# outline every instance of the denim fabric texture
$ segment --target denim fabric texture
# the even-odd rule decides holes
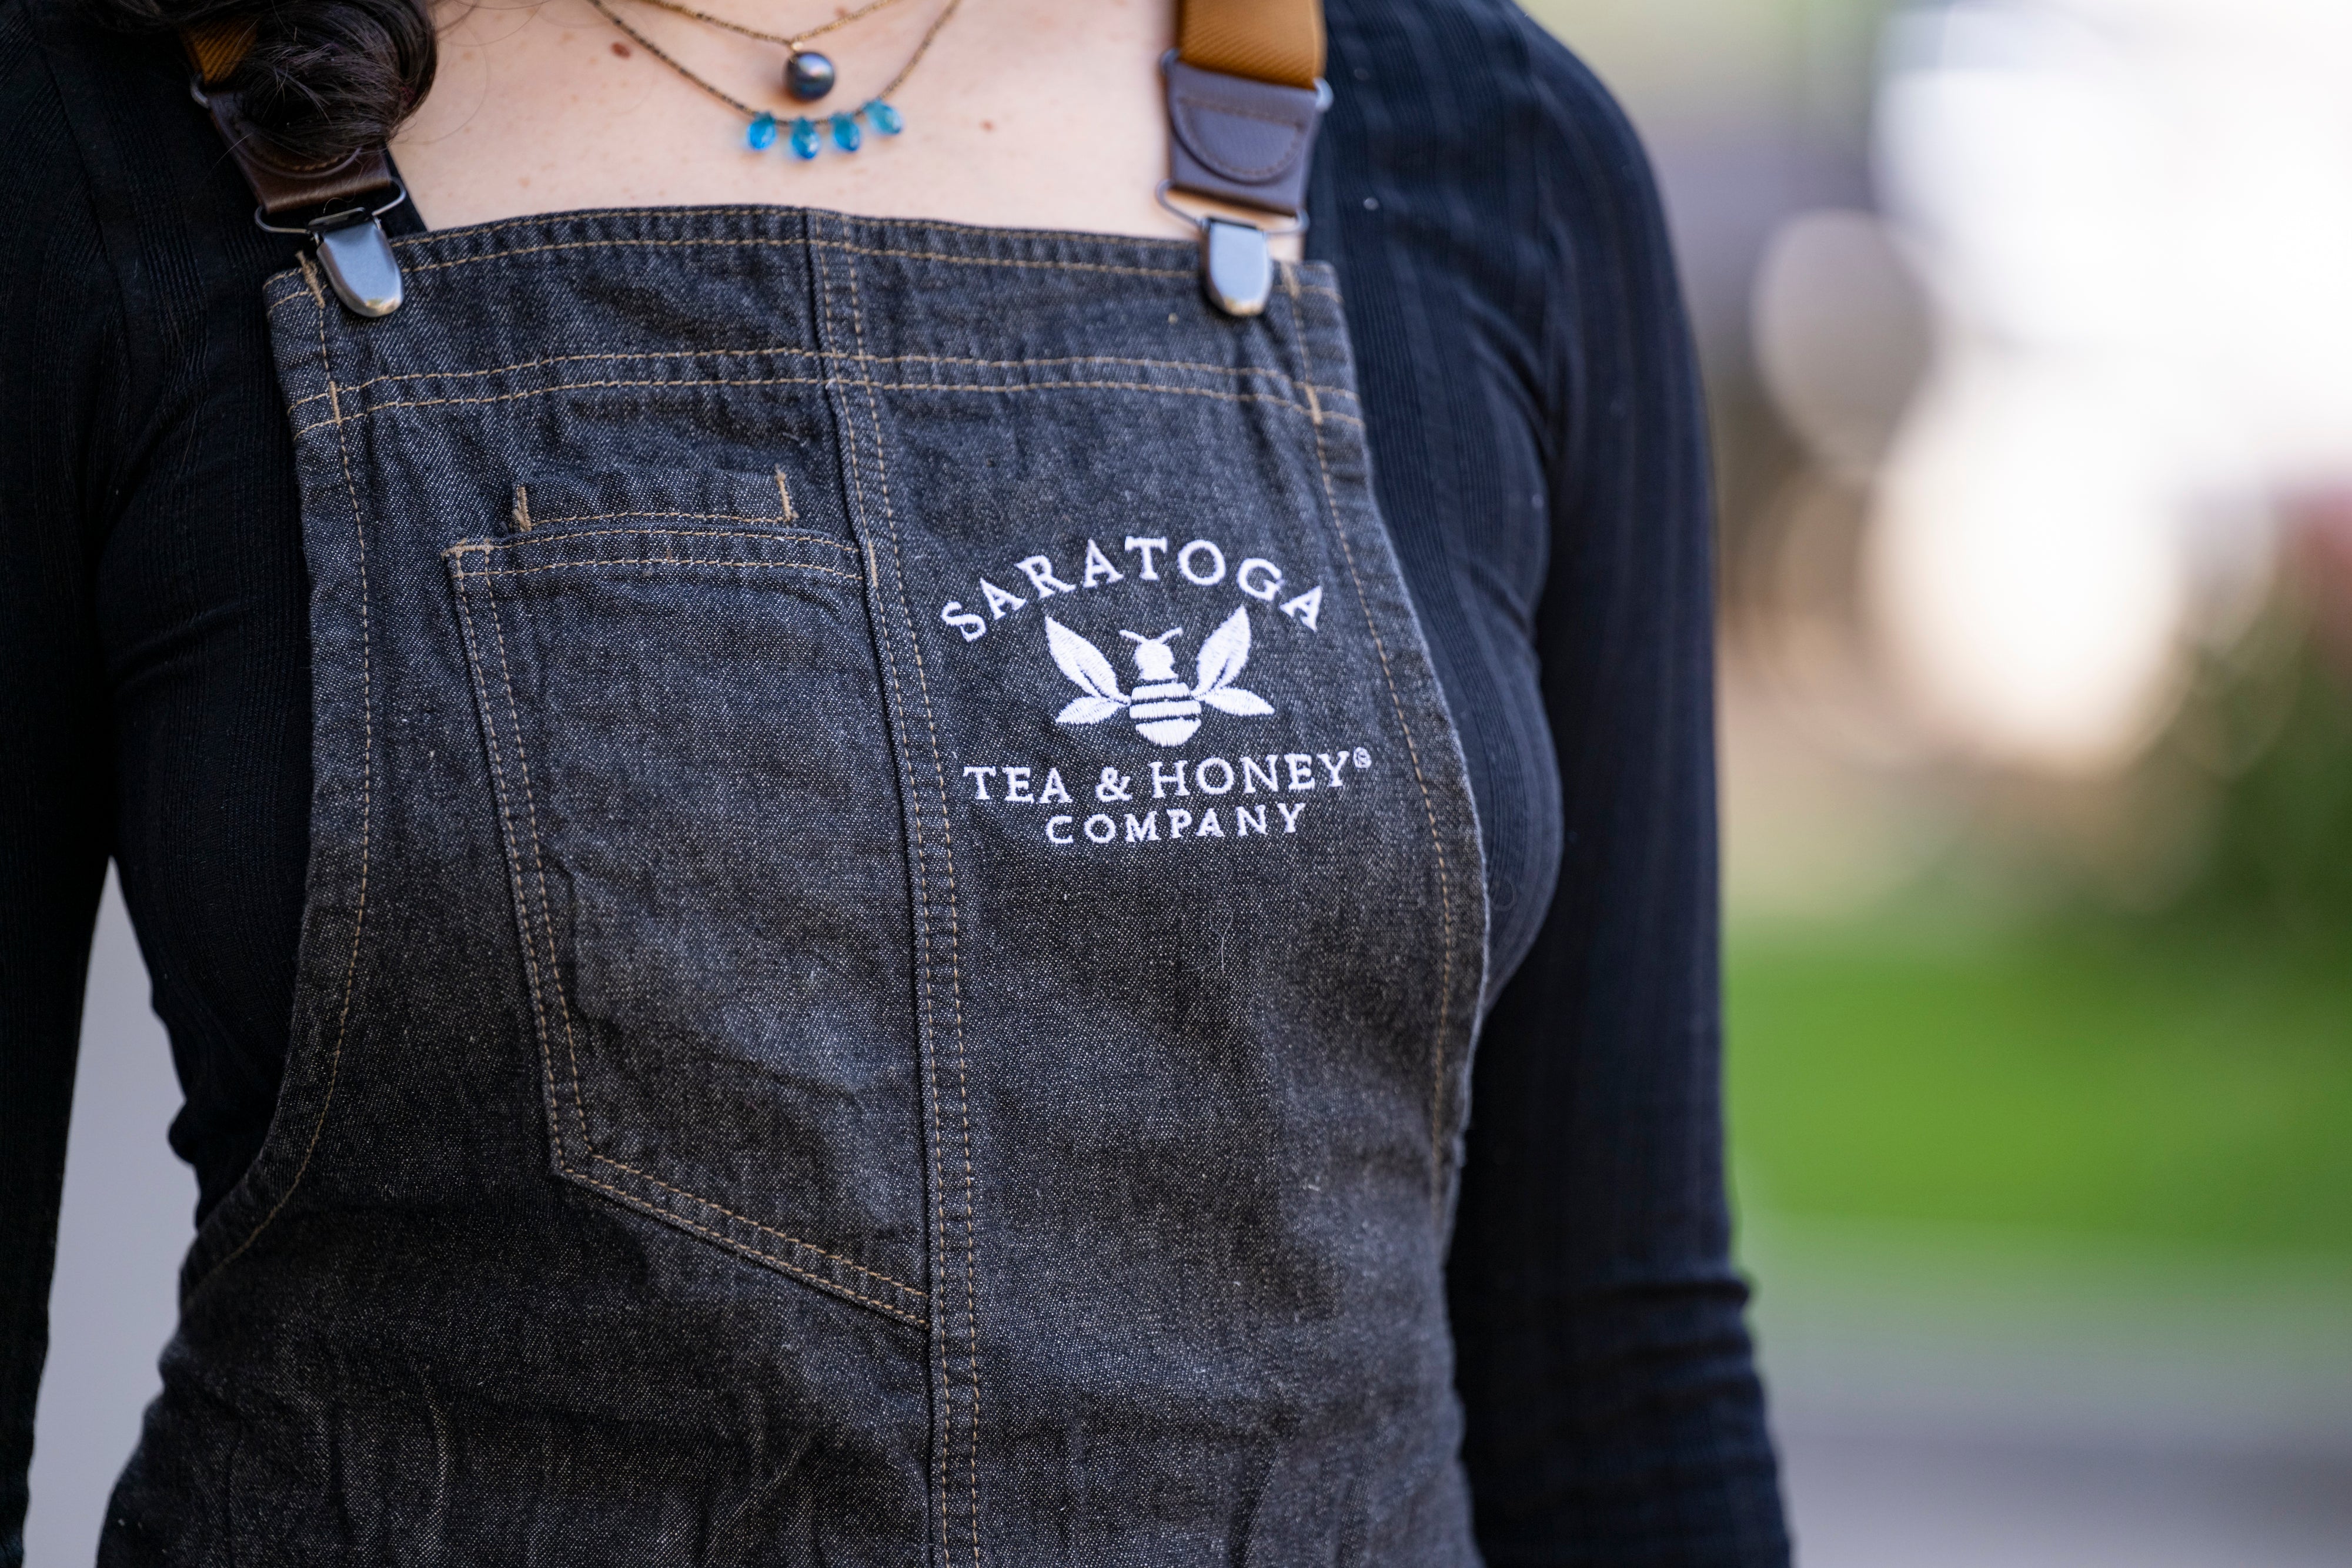
[[[110,1514],[102,1563],[1474,1563],[1443,1281],[1487,933],[1480,845],[1459,747],[1371,495],[1347,336],[1328,267],[1285,267],[1266,317],[1236,322],[1203,303],[1190,246],[886,222],[765,208],[574,214],[402,241],[409,304],[379,322],[345,316],[310,269],[273,280],[267,301],[300,468],[313,664],[312,844],[291,1054],[267,1145],[197,1236],[161,1396]]]

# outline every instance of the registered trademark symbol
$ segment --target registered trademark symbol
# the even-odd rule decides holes
[[[1371,765],[1371,758],[1368,749],[1362,747],[1357,747],[1353,753],[1353,765],[1360,769],[1368,769]]]

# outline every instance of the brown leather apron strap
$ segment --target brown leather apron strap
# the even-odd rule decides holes
[[[1163,62],[1171,130],[1171,170],[1161,199],[1171,190],[1287,216],[1292,230],[1304,227],[1307,183],[1313,144],[1330,91],[1322,78],[1325,42],[1320,0],[1180,0],[1177,47]],[[1273,274],[1265,229],[1212,215],[1196,219],[1201,224],[1204,287],[1211,299],[1229,315],[1259,314],[1270,294]]]
[[[338,296],[349,308],[362,316],[387,316],[402,303],[402,279],[377,216],[405,197],[383,148],[361,148],[340,159],[306,162],[284,155],[242,117],[236,95],[226,87],[252,47],[256,31],[250,18],[214,21],[181,31],[180,39],[194,73],[192,94],[206,110],[257,201],[257,222],[274,232],[307,234],[317,243],[320,263]]]
[[[379,201],[398,189],[383,148],[362,149],[340,159],[307,163],[285,156],[241,118],[236,96],[226,87],[252,47],[255,27],[249,18],[214,22],[182,31],[181,42],[195,75],[198,98],[210,113],[268,218],[282,218],[314,208],[354,204],[358,198],[373,195]]]

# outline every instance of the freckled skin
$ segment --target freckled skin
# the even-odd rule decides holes
[[[437,228],[574,208],[779,203],[883,216],[930,216],[973,224],[1184,237],[1187,231],[1157,206],[1152,191],[1167,171],[1167,131],[1158,59],[1173,39],[1173,0],[966,0],[893,102],[906,119],[902,136],[868,135],[856,155],[826,149],[813,162],[745,148],[743,120],[625,40],[583,0],[546,0],[524,6],[445,5],[442,65],[432,93],[393,145],[420,213]],[[856,109],[896,74],[939,12],[940,0],[905,0],[825,38],[840,83],[820,107],[795,106],[781,89],[782,49],[623,0],[631,25],[736,98],[780,116]],[[777,31],[815,25],[828,11],[802,0],[701,0],[706,10]]]

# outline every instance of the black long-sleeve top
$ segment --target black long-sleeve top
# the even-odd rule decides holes
[[[1381,505],[1461,735],[1486,848],[1496,973],[1512,975],[1484,1027],[1449,1285],[1478,1538],[1490,1564],[1776,1564],[1789,1551],[1728,1238],[1720,1152],[1706,450],[1694,367],[1658,203],[1636,137],[1592,76],[1504,0],[1329,0],[1331,108],[1317,155],[1308,252],[1340,269]],[[107,857],[117,861],[187,1101],[171,1137],[199,1176],[200,1214],[231,1186],[263,1142],[287,1048],[307,851],[310,777],[306,591],[291,441],[271,369],[258,285],[292,260],[290,243],[264,234],[169,41],[96,33],[62,0],[0,0],[0,1568],[16,1565],[88,944]]]

